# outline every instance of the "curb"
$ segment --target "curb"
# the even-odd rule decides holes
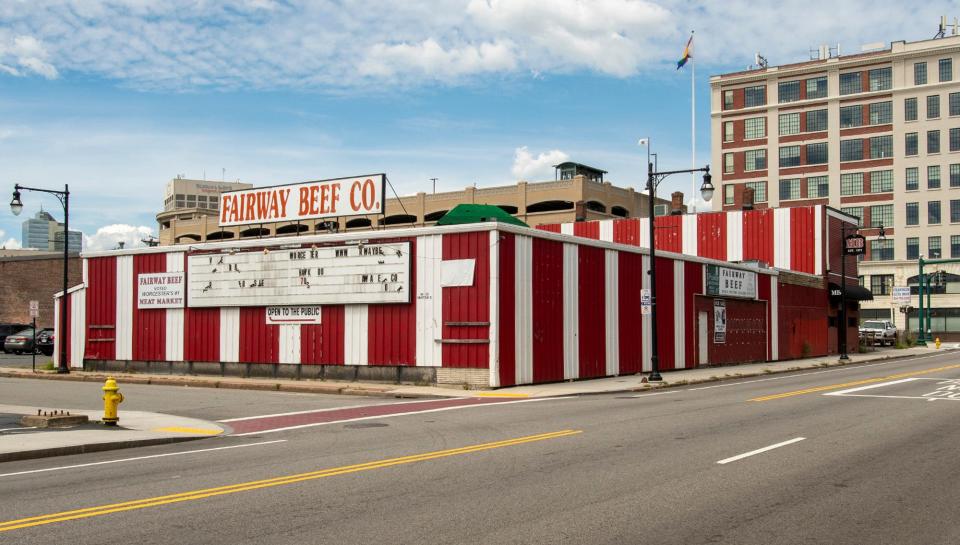
[[[207,438],[205,435],[196,437],[175,437],[119,441],[104,443],[95,443],[84,445],[77,445],[4,453],[0,453],[0,462],[18,461],[50,457],[108,451],[156,445],[177,443]]]

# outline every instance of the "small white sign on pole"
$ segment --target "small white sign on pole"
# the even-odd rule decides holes
[[[651,315],[651,289],[641,289],[641,315]]]
[[[31,318],[39,318],[39,301],[35,300],[31,300],[29,303],[29,314]]]
[[[897,304],[909,304],[911,300],[911,292],[909,287],[904,287],[896,286],[891,288],[892,301]]]

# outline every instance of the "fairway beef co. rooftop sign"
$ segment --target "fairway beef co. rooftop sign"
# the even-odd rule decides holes
[[[252,224],[294,221],[356,215],[383,214],[385,202],[385,174],[375,174],[356,177],[325,180],[228,192],[221,193],[220,200],[219,226],[224,227]]]

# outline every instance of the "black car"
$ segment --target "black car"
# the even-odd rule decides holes
[[[0,324],[0,351],[7,352],[3,347],[7,336],[11,335],[31,327],[29,324],[3,323],[5,324]]]
[[[38,352],[47,356],[52,356],[54,351],[54,329],[44,329],[37,332],[35,347]]]

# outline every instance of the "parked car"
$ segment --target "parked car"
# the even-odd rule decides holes
[[[36,348],[38,352],[47,356],[52,356],[54,351],[54,329],[44,329],[37,332],[36,343]]]
[[[7,336],[31,327],[29,324],[5,323],[7,324],[0,324],[0,349],[5,353],[4,343]]]
[[[892,346],[895,345],[897,337],[897,329],[890,321],[882,320],[870,320],[862,323],[859,329],[860,337],[863,342],[870,344],[888,345]]]
[[[5,352],[14,354],[33,353],[35,349],[34,330],[29,328],[7,336],[4,342],[4,348]]]

